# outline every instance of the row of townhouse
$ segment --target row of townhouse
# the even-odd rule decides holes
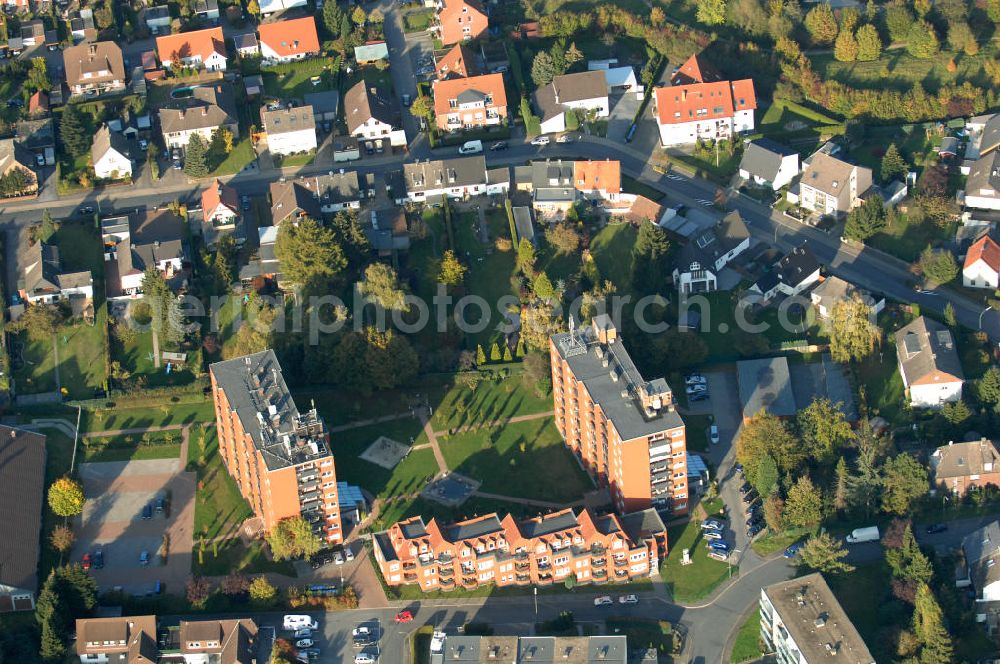
[[[224,664],[254,664],[259,660],[256,656],[258,628],[253,619],[245,618],[180,621],[178,626],[158,629],[156,615],[140,615],[98,618],[77,619],[75,629],[75,652],[81,664],[105,664],[111,662],[134,664],[205,664],[209,662]]]
[[[237,37],[234,46],[241,56],[259,55],[265,63],[273,64],[293,61],[319,55],[320,46],[315,18],[308,17],[265,23],[258,26],[257,37],[253,40]],[[156,39],[156,52],[162,66],[168,70],[177,65],[213,71],[226,71],[228,64],[228,54],[222,27],[204,29],[162,36]]]
[[[509,515],[501,517],[495,513],[443,526],[433,519],[428,522],[417,516],[397,523],[374,536],[375,557],[385,581],[391,586],[418,585],[423,591],[469,589],[490,584],[502,587],[560,583],[571,577],[582,583],[624,582],[653,574],[667,551],[666,529],[658,514],[651,509],[618,516],[613,514],[597,515],[587,510],[577,512],[567,509],[519,522]]]

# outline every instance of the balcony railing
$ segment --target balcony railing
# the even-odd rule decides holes
[[[607,573],[605,570],[597,569],[598,570],[594,570],[593,574],[594,578],[602,579],[607,578]]]
[[[417,581],[418,577],[417,574],[413,573],[406,573],[402,576],[404,576],[404,581],[409,582],[413,582]]]
[[[592,561],[592,565],[600,567],[606,565],[607,562],[606,558],[597,558]]]

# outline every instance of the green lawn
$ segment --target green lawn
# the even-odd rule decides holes
[[[894,425],[904,424],[908,418],[903,408],[905,397],[903,384],[895,358],[892,346],[884,343],[881,353],[870,357],[855,366],[860,385],[864,387],[866,400],[872,415],[879,415]]]
[[[263,68],[261,73],[264,81],[265,93],[269,96],[282,100],[287,100],[293,98],[302,98],[306,93],[313,92],[331,90],[336,88],[336,76],[330,71],[330,60],[326,58],[315,58]],[[311,79],[315,76],[319,76],[320,80],[315,85]]]
[[[164,432],[152,432],[142,435],[137,434],[103,438],[92,437],[83,439],[82,444],[83,460],[89,462],[121,461],[177,458],[180,453],[182,435],[180,431],[168,431]]]
[[[591,239],[590,251],[602,279],[608,280],[618,287],[619,292],[628,290],[631,265],[631,254],[638,232],[635,226],[625,223],[607,225]]]
[[[662,656],[668,656],[673,652],[674,642],[674,636],[672,626],[669,622],[638,618],[611,618],[605,621],[608,635],[626,635],[629,650],[644,649],[654,649]]]
[[[686,603],[691,603],[705,598],[730,575],[730,566],[725,562],[715,560],[707,557],[707,545],[702,545],[703,541],[699,524],[690,520],[686,525],[668,528],[668,539],[670,550],[666,559],[661,566],[661,574],[674,601]],[[688,565],[682,565],[682,553],[685,548],[690,549],[690,558],[692,562]],[[738,573],[738,568],[732,567],[732,574]]]
[[[436,431],[443,431],[460,427],[485,423],[517,416],[546,412],[552,410],[553,405],[550,394],[539,398],[534,389],[526,388],[520,378],[520,373],[515,370],[509,378],[500,382],[484,380],[472,391],[461,385],[456,384],[438,401],[431,422]]]
[[[949,224],[943,228],[927,218],[921,222],[915,222],[906,215],[897,215],[895,223],[868,240],[867,244],[907,262],[914,262],[928,245],[938,245],[948,241],[954,236],[955,224]]]
[[[428,29],[434,17],[434,9],[426,8],[428,9],[421,9],[403,14],[403,20],[404,32],[409,33],[416,32],[420,32]]]
[[[942,85],[969,81],[978,86],[987,86],[991,85],[983,73],[983,63],[994,55],[991,48],[984,48],[975,57],[944,51],[932,58],[920,59],[913,57],[903,47],[885,51],[879,60],[867,62],[838,62],[832,52],[810,56],[814,70],[821,80],[836,80],[859,88],[880,88],[891,87],[901,90],[908,90],[918,81],[931,95]],[[948,62],[953,59],[957,67],[953,74],[947,70]]]
[[[123,368],[133,376],[144,376],[147,386],[154,387],[184,385],[192,382],[196,376],[188,366],[180,369],[175,368],[168,374],[166,370],[166,363],[162,362],[159,368],[155,367],[154,360],[151,331],[137,332],[134,340],[127,343],[123,343],[113,338],[111,343],[112,359],[120,362]],[[160,351],[168,350],[161,344]]]
[[[883,559],[873,563],[858,565],[854,571],[846,575],[824,575],[845,612],[877,659],[879,654],[875,647],[880,641],[880,634],[885,623],[880,614],[880,607],[891,600],[891,572]]]
[[[815,528],[792,528],[778,533],[770,533],[770,530],[766,535],[759,537],[753,541],[752,546],[755,552],[762,556],[766,556],[778,551],[782,551],[795,542],[808,538],[815,532]]]
[[[315,150],[308,152],[284,156],[273,156],[276,167],[280,168],[299,167],[311,164],[315,160],[316,154]]]
[[[743,153],[736,149],[730,154],[721,147],[717,156],[713,150],[695,154],[666,153],[662,154],[666,160],[684,167],[694,170],[696,176],[705,178],[723,186],[729,183],[731,177],[737,170]]]
[[[256,154],[248,137],[244,137],[235,143],[232,150],[210,175],[217,176],[233,175],[240,172],[250,163],[256,159]]]
[[[547,419],[518,423],[496,428],[490,428],[438,438],[449,468],[482,482],[481,491],[561,503],[578,500],[593,487],[589,478],[580,468],[565,445],[552,420]]]
[[[136,401],[127,399],[124,403],[107,402],[111,405],[97,409],[82,409],[80,431],[87,432],[136,428],[144,428],[174,424],[187,424],[195,422],[213,422],[215,418],[213,402],[199,395],[195,397],[187,397],[183,399],[179,397],[170,398],[160,397],[158,406],[152,404],[141,407],[129,407],[128,403]]]
[[[738,352],[734,347],[734,332],[739,330],[736,317],[737,296],[733,291],[717,291],[712,293],[700,294],[696,297],[704,297],[708,302],[708,307],[695,305],[695,299],[690,304],[690,311],[701,311],[701,325],[708,328],[707,332],[697,332],[708,346],[708,356],[725,357],[732,356]],[[806,332],[796,328],[799,320],[792,312],[788,312],[787,319],[791,326],[783,325],[780,321],[777,307],[771,306],[763,310],[757,322],[767,324],[767,329],[761,333],[773,348],[784,342],[815,338],[820,335],[818,322]]]
[[[427,442],[419,421],[412,418],[405,419],[371,425],[331,434],[331,445],[336,461],[337,479],[359,485],[379,497],[385,498],[402,494],[416,493],[422,489],[427,478],[433,476],[438,471],[430,448],[413,451],[391,471],[358,458],[379,436],[385,436],[405,445],[410,445],[411,438],[416,446]]]
[[[760,611],[758,607],[746,620],[740,628],[736,638],[730,658],[730,663],[735,664],[758,659],[763,655],[760,644]]]
[[[61,153],[58,163],[59,174],[58,172],[57,192],[61,195],[83,190],[87,188],[81,185],[79,181],[80,174],[86,172],[90,165],[90,151],[87,152],[75,158],[71,158],[68,154]]]
[[[215,543],[205,544],[202,551],[202,545],[196,540],[192,560],[192,574],[209,576],[222,576],[234,572],[240,572],[245,574],[276,573],[292,577],[296,576],[293,564],[289,561],[276,562],[268,558],[266,543],[259,541],[254,542],[247,546],[237,537]]]
[[[707,451],[709,446],[708,437],[708,429],[712,422],[712,416],[708,415],[691,415],[685,414],[683,418],[684,420],[686,432],[686,449],[690,451],[701,452]]]
[[[218,442],[215,427],[193,427],[190,434],[187,464],[188,469],[194,468],[198,476],[196,495],[194,529],[195,537],[213,538],[235,536],[240,525],[253,511],[241,495],[235,482],[228,473],[218,452]]]
[[[849,158],[859,164],[873,169],[876,177],[880,178],[881,161],[889,144],[895,144],[903,156],[912,166],[921,167],[933,160],[937,160],[935,145],[940,143],[941,137],[930,138],[922,128],[917,126],[907,133],[901,128],[893,132],[890,128],[880,128],[869,132],[860,144],[850,149]]]
[[[768,125],[779,125],[783,128],[789,122],[795,121],[807,124],[835,124],[839,122],[834,118],[823,114],[789,100],[776,99],[768,108],[760,120],[761,129]]]

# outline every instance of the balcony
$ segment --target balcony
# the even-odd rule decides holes
[[[629,573],[625,570],[615,570],[615,576],[617,580],[621,580],[623,578],[627,578]]]
[[[526,571],[530,570],[530,562],[515,562],[515,571]]]
[[[517,583],[522,584],[526,584],[530,582],[530,576],[525,574],[516,574],[515,577]]]
[[[416,563],[412,561],[407,561],[402,564],[403,570],[414,570],[416,567]]]
[[[418,575],[414,573],[405,573],[403,576],[405,582],[416,582],[418,578]]]
[[[453,578],[439,578],[439,584],[444,587],[449,588],[454,588],[455,583]]]
[[[614,564],[616,567],[627,566],[628,562],[627,558],[623,557],[615,557],[614,560]]]
[[[604,558],[597,558],[592,561],[592,566],[602,567],[606,565],[608,559]]]
[[[451,567],[445,566],[440,568],[439,572],[440,576],[445,577],[452,577],[454,574],[454,569]]]
[[[547,570],[551,568],[551,564],[547,562],[540,562],[536,567],[540,570]]]
[[[606,579],[608,575],[605,570],[598,569],[593,571],[593,577],[596,579],[602,579],[600,580]]]
[[[437,559],[439,563],[446,564],[450,564],[454,560],[454,556],[444,553],[446,554],[440,554]]]

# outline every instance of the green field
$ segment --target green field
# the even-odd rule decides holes
[[[638,232],[634,225],[621,223],[608,225],[592,238],[590,246],[590,251],[602,279],[611,281],[621,291],[629,290],[631,263],[631,254]]]
[[[757,607],[741,626],[736,638],[730,658],[731,664],[737,664],[758,659],[763,654],[760,645],[760,611]]]
[[[192,427],[188,449],[187,468],[196,470],[198,477],[195,508],[194,536],[210,539],[221,537],[233,537],[244,520],[252,515],[252,510],[240,493],[238,487],[227,471],[219,454],[215,427]]]
[[[443,431],[470,425],[475,425],[518,416],[540,413],[552,410],[552,401],[550,395],[539,397],[534,389],[526,388],[520,378],[520,373],[515,371],[510,378],[499,382],[487,380],[480,382],[474,392],[460,385],[455,385],[438,401],[431,423],[436,431]]]
[[[420,492],[428,479],[438,471],[430,448],[413,451],[391,470],[358,458],[379,436],[385,436],[405,445],[410,445],[411,437],[415,445],[427,443],[418,420],[411,418],[406,419],[367,426],[331,434],[331,446],[336,459],[337,478],[360,486],[381,498]]]
[[[214,176],[234,175],[242,170],[250,163],[256,159],[256,154],[249,138],[245,137],[234,143],[232,151],[226,157],[209,175]]]
[[[918,259],[919,255],[928,245],[935,246],[948,241],[954,237],[955,224],[951,223],[943,227],[928,219],[914,221],[906,215],[898,215],[894,224],[888,226],[881,232],[868,240],[867,244],[907,262],[912,262]]]
[[[984,47],[979,54],[972,56],[944,51],[932,58],[920,59],[913,57],[903,47],[884,51],[880,59],[868,62],[838,62],[832,53],[815,54],[810,56],[814,70],[821,80],[835,80],[860,88],[880,88],[891,87],[901,90],[908,90],[918,81],[931,95],[943,85],[951,83],[959,85],[967,81],[984,88],[991,85],[983,70],[983,63],[993,57],[993,49]],[[957,67],[954,73],[948,71],[948,62],[953,59]]]
[[[402,17],[404,29],[405,33],[419,32],[427,30],[434,18],[434,10],[429,8],[404,13]]]
[[[438,438],[449,469],[483,482],[480,490],[486,492],[561,503],[578,500],[593,487],[589,478],[581,469],[564,443],[552,420],[547,418]]]
[[[159,398],[160,405],[152,405],[141,407],[128,407],[136,400],[127,398],[121,403],[111,401],[103,408],[83,409],[81,415],[80,432],[89,432],[162,426],[173,424],[187,424],[195,422],[214,422],[215,417],[213,401],[199,396],[195,397],[163,399]]]
[[[705,598],[718,586],[730,576],[730,566],[725,562],[715,560],[708,557],[705,542],[701,536],[701,529],[697,522],[689,521],[686,525],[668,528],[668,540],[670,544],[670,550],[666,559],[661,566],[661,574],[674,601],[685,603],[691,603]],[[691,565],[681,565],[683,549],[690,549]],[[733,567],[732,574],[738,573],[738,569]]]
[[[83,460],[89,462],[123,461],[177,458],[180,454],[182,435],[180,431],[167,431],[111,437],[96,437],[84,438],[82,442]]]
[[[159,368],[155,367],[151,330],[136,333],[135,339],[125,343],[113,338],[111,343],[112,359],[119,361],[122,367],[134,377],[142,376],[149,387],[156,387],[182,385],[191,383],[195,377],[191,369],[187,367],[180,369],[175,368],[168,374],[166,370],[166,363],[162,362]],[[161,344],[160,348],[161,353],[167,349]]]
[[[261,72],[264,81],[265,93],[269,96],[282,100],[297,98],[301,99],[305,93],[331,90],[336,88],[336,77],[331,70],[330,60],[326,58],[314,58],[263,68]],[[320,79],[316,84],[311,79],[319,75]]]

